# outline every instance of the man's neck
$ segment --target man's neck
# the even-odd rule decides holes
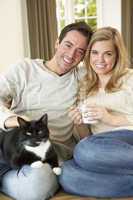
[[[52,72],[56,73],[57,75],[61,76],[64,74],[60,74],[57,70],[58,69],[57,64],[54,59],[53,57],[51,60],[45,62],[44,64],[46,68]]]

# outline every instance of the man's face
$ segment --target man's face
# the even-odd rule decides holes
[[[56,65],[54,70],[59,74],[59,75],[64,74],[71,70],[73,68],[78,65],[83,58],[85,54],[85,52],[87,48],[87,38],[80,33],[80,32],[72,30],[73,31],[68,32],[64,38],[61,42],[60,45],[58,41],[57,40],[56,47],[55,59]]]

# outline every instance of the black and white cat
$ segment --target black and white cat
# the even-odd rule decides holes
[[[38,120],[27,121],[19,117],[18,118],[19,127],[16,127],[10,130],[6,131],[0,130],[0,143],[1,155],[3,159],[11,168],[16,169],[21,169],[22,165],[28,164],[32,166],[30,167],[37,167],[37,168],[42,166],[44,162],[46,162],[50,164],[55,174],[59,175],[61,172],[61,170],[58,164],[58,158],[53,146],[49,138],[49,130],[47,124],[47,114],[45,114]]]

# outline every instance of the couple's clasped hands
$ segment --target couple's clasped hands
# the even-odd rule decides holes
[[[100,123],[100,121],[107,124],[111,124],[112,116],[113,118],[112,114],[110,114],[108,110],[104,107],[93,105],[85,105],[84,110],[83,110],[81,106],[72,106],[69,111],[69,117],[73,120],[74,124],[79,124],[77,125],[84,123],[84,119],[83,119],[85,115],[86,118],[90,118],[88,119],[93,122],[93,121],[97,122],[99,121]]]

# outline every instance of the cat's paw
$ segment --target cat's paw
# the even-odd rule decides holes
[[[32,168],[41,168],[44,164],[40,161],[35,161],[37,162],[33,162],[31,165]]]
[[[60,175],[61,173],[61,168],[59,167],[55,167],[54,166],[53,171],[56,175]]]

